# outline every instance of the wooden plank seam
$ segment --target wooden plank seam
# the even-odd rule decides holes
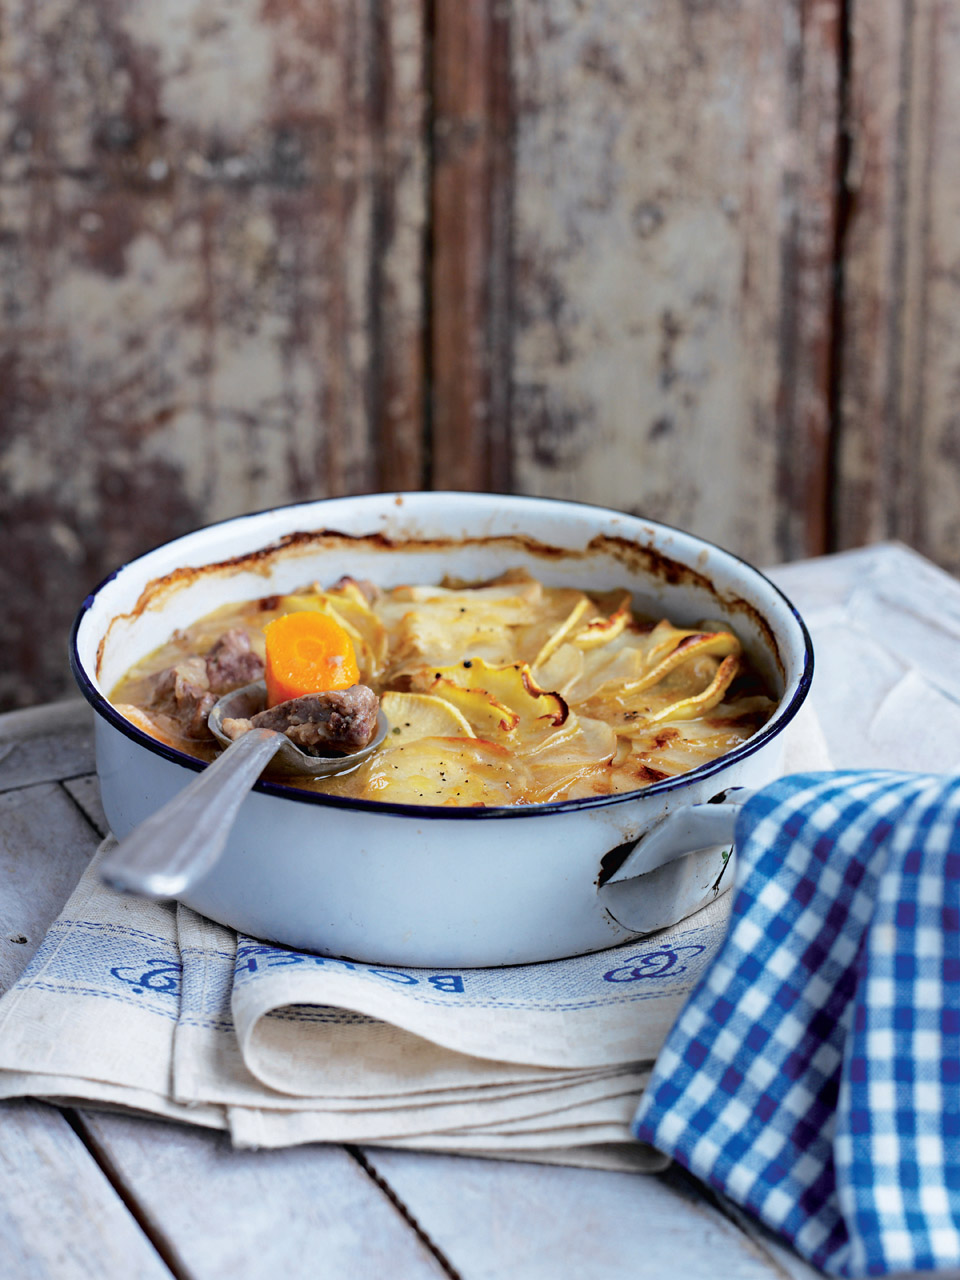
[[[382,1193],[410,1227],[450,1280],[462,1280],[460,1272],[455,1269],[449,1260],[416,1218],[408,1206],[386,1180],[382,1176],[360,1148],[349,1143],[344,1148]]]

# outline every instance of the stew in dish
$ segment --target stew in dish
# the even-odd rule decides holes
[[[126,674],[110,696],[117,709],[152,736],[197,757],[211,760],[218,749],[205,721],[220,694],[265,676],[271,696],[265,722],[285,730],[307,751],[354,750],[373,734],[378,700],[391,726],[384,745],[352,773],[291,784],[354,798],[440,805],[519,805],[631,791],[698,766],[738,746],[765,723],[776,706],[727,625],[707,620],[692,628],[638,615],[627,590],[598,593],[545,585],[523,570],[512,570],[492,582],[477,584],[407,585],[384,590],[353,579],[224,607],[196,621]],[[234,736],[250,728],[250,720],[224,724]],[[275,641],[270,626],[294,638],[287,647]],[[313,621],[281,621],[309,615]]]

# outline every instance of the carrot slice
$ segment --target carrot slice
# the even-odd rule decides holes
[[[268,706],[272,707],[284,701],[310,693],[348,688],[359,681],[359,671],[354,646],[345,629],[329,616],[312,612],[296,612],[280,616],[265,626],[266,653],[265,676]]]

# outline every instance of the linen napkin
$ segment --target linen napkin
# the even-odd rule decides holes
[[[787,1238],[800,1254],[830,1273],[850,1277],[960,1267],[960,777],[871,770],[787,777],[758,793],[743,809],[736,831],[738,862],[729,935],[668,1036],[637,1112],[634,1131]]]
[[[272,1147],[315,1141],[349,1142],[646,1172],[666,1166],[667,1158],[633,1136],[630,1124],[654,1059],[692,988],[723,944],[731,894],[720,895],[699,913],[652,937],[598,953],[550,963],[486,970],[432,971],[348,963],[277,947],[233,933],[185,908],[116,894],[97,877],[102,847],[23,975],[0,1002],[0,1097],[30,1096],[140,1112],[227,1130],[237,1146]],[[786,735],[787,768],[823,767],[828,761],[820,727],[810,711],[799,715]]]
[[[571,960],[493,970],[427,971],[336,961],[239,936],[185,908],[119,895],[100,882],[97,870],[106,842],[20,979],[0,1002],[0,1097],[30,1095],[82,1104],[134,1110],[227,1130],[237,1146],[274,1147],[314,1141],[356,1142],[633,1170],[663,1168],[665,1159],[630,1135],[630,1122],[656,1052],[697,977],[723,942],[729,894],[654,938]]]

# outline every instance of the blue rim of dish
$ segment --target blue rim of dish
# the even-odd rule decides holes
[[[301,803],[416,819],[479,820],[522,818],[605,807],[650,795],[665,795],[681,787],[707,779],[754,754],[793,721],[811,688],[814,666],[812,639],[801,615],[782,590],[750,562],[712,542],[665,523],[631,515],[649,526],[695,539],[746,568],[764,582],[783,601],[799,627],[804,643],[803,667],[795,691],[779,716],[736,748],[695,769],[628,792],[512,806],[437,806],[357,799],[314,792],[262,779],[254,784],[253,791]],[[150,737],[120,714],[92,682],[81,664],[77,646],[78,634],[84,618],[100,591],[125,569],[168,543],[164,542],[112,571],[85,597],[71,628],[69,648],[70,666],[82,694],[100,716],[129,739],[166,760],[199,773],[206,763]],[[182,536],[253,519],[284,509],[350,500],[344,497],[286,504],[221,520]],[[575,506],[614,515],[629,514],[571,499],[556,499],[530,495],[485,494],[476,496]],[[457,491],[426,491],[422,493],[402,493],[400,497],[459,496]],[[349,495],[358,499],[378,497],[381,493]]]

